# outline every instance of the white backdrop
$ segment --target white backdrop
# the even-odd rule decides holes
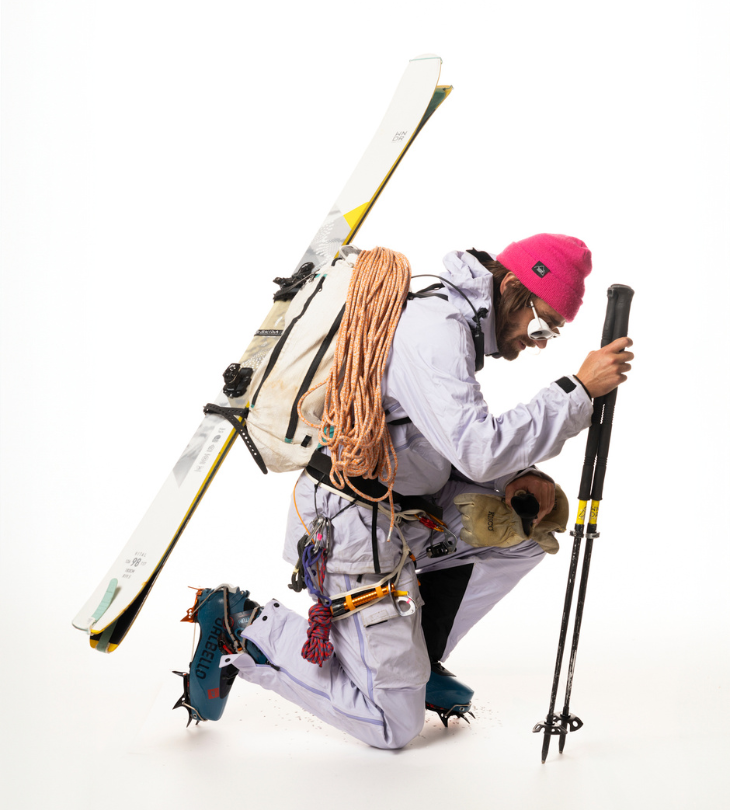
[[[2,650],[3,769],[11,807],[192,807],[206,801],[313,807],[339,800],[356,809],[386,798],[430,808],[444,804],[583,808],[722,808],[727,795],[728,650],[727,411],[728,238],[730,210],[728,7],[708,0],[649,2],[404,2],[264,4],[237,2],[6,2],[2,20]],[[268,307],[272,276],[289,274],[366,146],[411,56],[434,51],[444,59],[442,81],[456,87],[408,154],[356,239],[361,248],[381,244],[405,252],[416,272],[438,272],[442,254],[474,246],[492,251],[540,230],[578,235],[593,249],[594,267],[581,315],[547,351],[511,364],[489,361],[480,378],[495,413],[507,409],[563,374],[574,372],[599,339],[608,285],[619,281],[636,289],[631,325],[637,357],[629,383],[621,389],[572,703],[587,725],[541,768],[538,738],[528,733],[547,708],[569,551],[547,560],[457,650],[450,665],[477,690],[475,724],[444,729],[429,718],[422,735],[401,753],[373,751],[247,684],[237,685],[224,721],[185,732],[182,717],[168,711],[180,691],[167,671],[187,667],[191,630],[177,622],[193,599],[187,588],[235,581],[260,599],[285,595],[290,571],[279,555],[291,476],[261,476],[242,447],[234,448],[121,650],[97,656],[70,622],[142,515],[220,386],[221,370],[238,358]],[[584,444],[582,436],[545,467],[575,500]],[[305,610],[306,598],[288,596],[286,602]]]

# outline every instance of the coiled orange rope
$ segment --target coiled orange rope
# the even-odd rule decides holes
[[[332,464],[330,479],[333,486],[341,490],[346,484],[364,499],[375,502],[389,498],[391,513],[391,530],[394,520],[392,492],[397,469],[397,458],[387,426],[382,401],[382,379],[395,332],[410,285],[411,266],[405,256],[385,248],[378,247],[360,253],[350,281],[345,310],[339,331],[333,365],[327,380],[323,414],[317,441],[331,448]],[[381,480],[388,492],[380,498],[371,498],[353,486],[350,479],[358,476]],[[302,402],[314,388],[302,396],[298,405],[299,418],[312,427],[317,427],[303,416],[301,409]]]

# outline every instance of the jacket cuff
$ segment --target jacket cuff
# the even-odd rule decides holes
[[[552,483],[556,483],[550,476],[533,466],[498,478],[494,483],[494,487],[499,493],[504,493],[508,484],[522,476],[528,474],[544,479]]]
[[[579,385],[589,400],[593,400],[586,387],[576,375],[562,377],[554,382],[566,393],[570,395]]]

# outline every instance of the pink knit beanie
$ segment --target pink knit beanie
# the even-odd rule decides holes
[[[569,322],[573,320],[582,303],[585,288],[584,279],[592,270],[591,253],[585,243],[574,237],[557,234],[539,234],[511,244],[496,257],[497,261],[514,274],[524,286],[548,304]]]

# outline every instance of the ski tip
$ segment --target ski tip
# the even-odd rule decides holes
[[[408,60],[412,62],[432,59],[436,59],[442,62],[442,58],[435,54],[427,53],[425,54],[421,54]]]

